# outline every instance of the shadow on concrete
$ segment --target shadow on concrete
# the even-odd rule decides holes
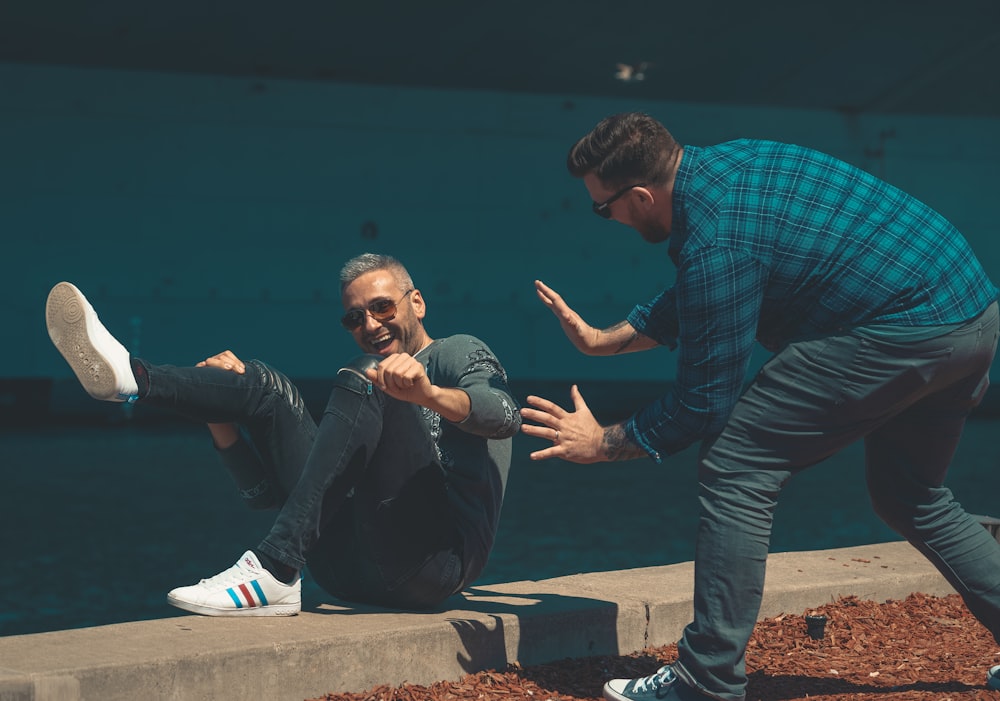
[[[490,669],[505,670],[510,663],[537,664],[559,659],[617,654],[619,648],[618,623],[619,607],[615,602],[559,594],[526,592],[513,593],[482,587],[471,587],[445,601],[443,605],[433,610],[417,612],[352,603],[334,599],[308,611],[325,615],[389,614],[410,613],[442,615],[458,636],[460,644],[456,646],[455,661],[467,674]],[[519,583],[528,588],[531,583]]]

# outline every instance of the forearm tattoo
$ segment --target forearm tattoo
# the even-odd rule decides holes
[[[646,455],[645,451],[633,442],[628,439],[621,425],[605,427],[603,434],[602,449],[607,460],[612,461],[620,461],[643,457]]]
[[[616,350],[615,348],[614,354],[620,353],[627,349],[636,339],[638,336],[638,332],[633,331],[629,338],[624,341]]]
[[[622,352],[628,348],[636,339],[638,336],[638,332],[633,329],[631,335],[617,348],[613,352],[614,355]],[[629,322],[623,321],[615,325],[606,329],[605,328],[605,333],[612,333],[629,326]]]

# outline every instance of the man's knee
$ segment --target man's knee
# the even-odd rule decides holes
[[[363,354],[354,358],[338,370],[335,385],[365,392],[371,394],[371,382],[366,374],[368,370],[376,368],[382,358],[374,354]]]
[[[297,388],[284,374],[260,360],[252,359],[246,362],[248,367],[256,369],[266,390],[281,398],[289,407],[296,416],[301,416],[305,410],[305,404]]]

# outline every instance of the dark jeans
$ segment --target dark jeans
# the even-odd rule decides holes
[[[760,609],[773,512],[781,489],[788,479],[859,439],[864,439],[868,491],[876,513],[931,561],[965,601],[970,610],[1000,642],[1000,543],[954,499],[944,480],[968,414],[983,399],[998,338],[998,310],[993,303],[982,316],[941,337],[909,343],[894,343],[851,334],[793,343],[768,362],[738,402],[722,434],[704,444],[699,467],[701,509],[695,555],[694,619],[678,644],[677,673],[691,685],[722,701],[739,701],[745,697],[746,678],[744,652]]]
[[[406,608],[434,607],[460,588],[462,571],[460,540],[448,504],[446,478],[437,456],[435,444],[419,407],[387,396],[350,366],[337,374],[328,404],[318,427],[306,409],[296,388],[284,375],[258,360],[247,361],[245,375],[218,369],[154,365],[138,360],[148,373],[149,391],[141,402],[169,409],[202,423],[237,422],[251,441],[259,461],[255,467],[277,492],[276,503],[280,507],[273,527],[257,548],[263,553],[296,568],[306,567],[325,590],[345,600]]]

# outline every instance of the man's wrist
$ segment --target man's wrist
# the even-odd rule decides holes
[[[603,434],[601,446],[601,451],[607,461],[620,461],[638,458],[646,456],[646,452],[639,446],[628,438],[622,424],[618,424],[603,428]]]

